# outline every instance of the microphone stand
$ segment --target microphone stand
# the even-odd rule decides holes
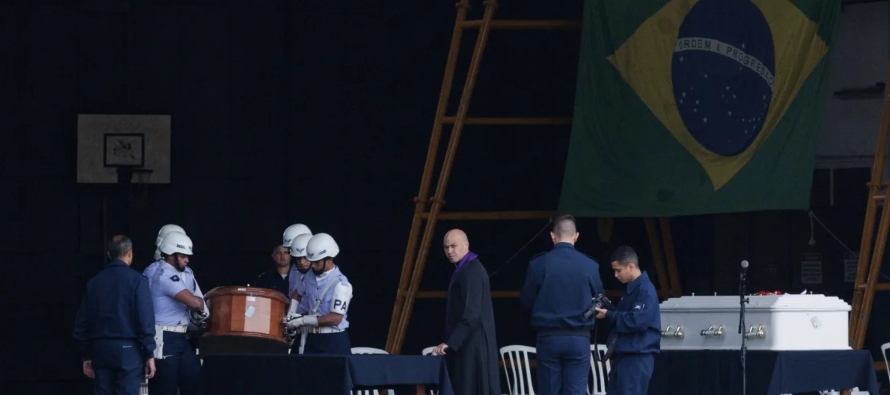
[[[742,395],[747,395],[746,388],[746,351],[747,347],[746,342],[747,338],[745,328],[746,327],[745,318],[746,305],[749,300],[746,296],[746,268],[742,267],[740,274],[740,315],[739,332],[742,336],[741,341],[740,357],[742,376]]]

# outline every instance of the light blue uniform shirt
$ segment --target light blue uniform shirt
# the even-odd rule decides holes
[[[289,280],[289,284],[288,293],[287,297],[290,298],[296,289],[296,284],[302,280],[303,275],[297,270],[297,264],[292,264],[290,268],[288,276]]]
[[[156,260],[156,261],[152,263],[143,271],[143,275],[147,277],[149,281],[149,287],[151,288],[153,277],[154,279],[154,271],[157,270],[160,265],[166,263],[162,260]]]
[[[144,273],[152,273],[149,277],[153,304],[155,313],[155,321],[157,325],[187,325],[189,321],[189,310],[187,306],[175,300],[174,296],[183,290],[187,290],[198,296],[203,298],[192,270],[187,267],[182,273],[168,263],[160,261],[148,267]]]
[[[343,315],[341,322],[335,327],[341,330],[345,330],[350,326],[347,317],[347,312],[352,296],[352,287],[345,275],[344,276],[336,265],[332,270],[316,276],[311,272],[307,273],[304,279],[305,292],[298,307],[300,314],[323,316],[332,312]],[[330,282],[337,282],[329,287]]]
[[[149,265],[142,273],[149,279],[149,287],[151,288],[154,275],[154,271],[158,269],[162,265],[167,263],[162,260],[158,260]],[[186,271],[194,281],[194,289],[193,293],[197,296],[203,298],[203,293],[193,274],[191,267],[186,267]]]
[[[296,266],[293,266],[289,275],[290,283],[288,298],[292,296],[295,291],[299,296],[300,294],[301,300],[305,298],[307,288],[316,285],[316,276],[311,270],[304,274],[303,274],[296,270]],[[303,307],[302,302],[297,309],[297,314],[307,314],[308,312]]]

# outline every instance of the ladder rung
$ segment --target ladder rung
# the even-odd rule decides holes
[[[873,195],[872,198],[876,200],[884,200],[886,196],[887,195]]]
[[[477,211],[473,212],[440,212],[435,219],[439,220],[515,220],[550,219],[555,213],[551,211]],[[429,212],[420,213],[421,219],[429,219]]]
[[[553,29],[576,30],[581,28],[582,24],[581,20],[492,20],[489,25],[491,29]],[[461,28],[480,28],[482,24],[483,20],[467,20],[460,23]]]
[[[464,125],[571,125],[572,118],[568,117],[540,117],[536,118],[510,117],[475,117],[464,119]],[[454,124],[456,119],[454,116],[448,116],[443,119],[443,124]]]
[[[878,291],[890,291],[890,283],[879,283],[875,284],[875,290]],[[856,291],[863,292],[864,292],[865,288],[866,288],[866,284],[860,284],[856,287]]]

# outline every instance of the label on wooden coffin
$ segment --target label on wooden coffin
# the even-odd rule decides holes
[[[848,349],[848,317],[851,307],[840,298],[821,295],[751,295],[746,306],[745,331],[746,345],[749,350],[835,350]],[[740,296],[683,296],[669,299],[660,304],[662,329],[661,350],[741,349],[742,336],[739,332],[740,312]]]

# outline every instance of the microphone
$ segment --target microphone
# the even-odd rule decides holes
[[[739,334],[741,334],[740,360],[741,364],[742,388],[742,394],[747,394],[746,369],[746,353],[747,347],[746,340],[745,325],[746,305],[749,300],[745,297],[746,291],[746,273],[749,263],[746,259],[741,261],[741,262],[739,291],[740,301],[740,309]]]

